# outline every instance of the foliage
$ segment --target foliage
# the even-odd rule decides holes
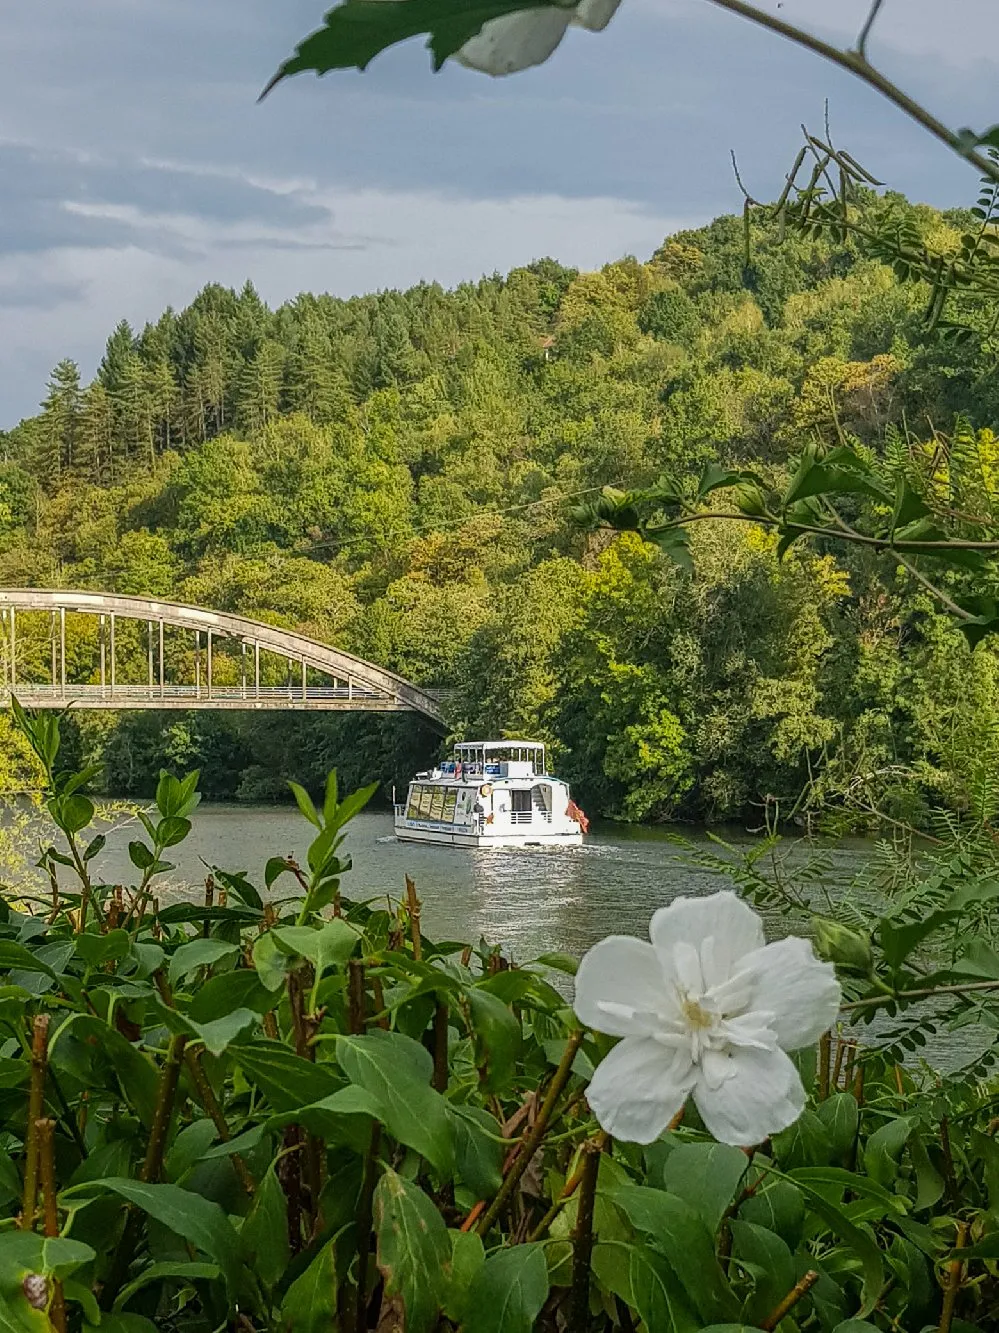
[[[0,476],[0,583],[16,586],[72,586],[192,602],[298,629],[432,685],[452,689],[455,732],[541,734],[592,814],[649,819],[757,818],[769,796],[790,812],[821,771],[824,802],[859,809],[858,780],[876,807],[962,805],[964,777],[953,739],[997,715],[993,645],[986,639],[971,656],[951,629],[945,593],[970,627],[988,621],[991,568],[943,572],[935,555],[877,547],[901,539],[894,504],[902,480],[927,508],[941,537],[974,540],[995,526],[997,384],[987,325],[962,343],[927,341],[923,318],[930,291],[871,256],[861,235],[809,234],[751,209],[749,267],[742,221],[730,217],[668,239],[645,264],[628,258],[583,275],[548,260],[448,292],[431,285],[344,301],[304,295],[272,312],[252,289],[206,288],[190,306],[138,331],[116,328],[93,386],[59,368],[41,415],[8,433]],[[436,736],[403,720],[356,715],[86,714],[66,722],[65,739],[82,762],[104,764],[99,782],[113,795],[151,796],[161,767],[201,767],[207,798],[280,799],[287,778],[318,786],[333,765],[356,787],[379,779],[384,795],[431,759]],[[804,451],[816,466],[845,444],[853,472],[879,495],[829,495],[837,513],[867,541],[839,542],[830,512],[779,561],[756,516],[734,508],[752,481],[697,498],[697,477],[751,473],[778,522]],[[646,558],[609,552],[606,533],[581,533],[569,510],[609,486],[653,494],[664,471],[682,502],[643,500],[639,528],[665,505],[691,535],[689,565],[649,544]],[[902,217],[928,248],[949,236],[962,219],[859,190],[850,205],[860,226]],[[55,631],[49,614],[18,616],[16,679],[48,680]],[[68,679],[100,680],[97,619],[68,616]],[[122,619],[117,627],[118,680],[142,684],[149,673],[145,627]],[[52,438],[81,439],[92,394],[106,396],[106,431],[97,450],[49,449]],[[166,632],[167,679],[194,680],[192,637]],[[264,412],[252,368],[275,348],[276,397]],[[241,661],[220,641],[213,660],[217,681],[238,685]],[[263,654],[264,683],[286,683],[287,662]],[[739,524],[717,524],[702,516],[720,504]]]
[[[845,1032],[802,1061],[811,1104],[793,1128],[747,1153],[711,1142],[689,1116],[646,1151],[606,1139],[586,1110],[586,1083],[608,1040],[577,1029],[557,972],[572,962],[555,956],[516,967],[497,950],[424,939],[415,894],[386,910],[340,897],[336,839],[371,792],[342,798],[334,777],[317,803],[301,788],[294,795],[316,832],[305,867],[276,857],[261,876],[215,869],[205,903],[156,904],[155,881],[195,815],[197,778],[163,775],[131,856],[141,876],[130,890],[100,883],[85,773],[61,769],[58,720],[17,715],[46,772],[46,801],[60,836],[44,857],[71,877],[48,902],[4,903],[0,925],[5,1122],[0,1233],[0,1302],[10,1329],[80,1328],[198,1330],[231,1324],[261,1331],[378,1328],[490,1330],[589,1328],[834,1330],[991,1327],[997,1315],[994,1093],[974,1069],[938,1081],[899,1061],[930,1030],[990,1019],[999,979],[989,933],[996,884],[994,843],[943,855],[874,928],[820,922],[819,940],[838,961],[857,1016],[887,1011],[907,1029],[862,1048]],[[752,898],[803,902],[755,866],[729,868]],[[932,990],[938,996],[931,1019],[914,1004]],[[967,914],[987,930],[968,945]]]

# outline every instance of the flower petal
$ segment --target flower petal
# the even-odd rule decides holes
[[[740,969],[751,981],[751,996],[746,1007],[748,1011],[764,1011],[771,1015],[765,1024],[776,1033],[779,1044],[786,1050],[794,1050],[814,1043],[834,1024],[841,1004],[841,990],[832,964],[817,960],[810,941],[796,937],[789,937],[770,944],[741,960]]]
[[[655,950],[650,944],[630,936],[609,936],[592,947],[581,960],[575,980],[574,1011],[584,1025],[613,1036],[647,1035],[663,1026],[657,1015],[671,1007],[671,998],[667,994],[661,966]],[[605,1006],[614,1006],[609,1012]]]
[[[731,891],[722,891],[706,897],[682,897],[654,913],[650,926],[650,937],[668,975],[673,975],[673,947],[681,941],[693,945],[700,953],[705,985],[709,988],[728,980],[742,956],[761,948],[765,942],[762,923],[752,908]]]
[[[713,1087],[702,1077],[693,1090],[694,1101],[708,1131],[719,1141],[741,1147],[753,1147],[793,1123],[804,1109],[806,1097],[798,1072],[788,1056],[777,1047],[767,1050],[737,1047],[729,1056],[731,1075],[717,1083],[717,1071],[713,1071]]]
[[[554,51],[561,41],[573,16],[573,10],[554,7],[546,7],[516,12],[488,20],[477,35],[465,42],[454,57],[465,66],[496,76],[507,75],[544,62]]]
[[[587,1089],[587,1100],[603,1130],[622,1141],[647,1144],[656,1140],[683,1105],[694,1081],[694,1069],[687,1055],[664,1047],[652,1037],[629,1037],[620,1042],[600,1063]]]
[[[620,0],[581,0],[576,6],[572,22],[594,32],[602,31],[608,24],[618,8]]]

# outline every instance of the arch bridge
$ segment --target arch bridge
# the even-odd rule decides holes
[[[424,689],[388,670],[303,635],[234,614],[143,597],[67,590],[0,589],[0,654],[2,658],[1,706],[8,706],[12,692],[27,707],[109,709],[241,709],[256,710],[411,711],[423,715],[441,730],[448,729],[441,706],[447,692]],[[72,682],[67,667],[67,616],[96,617],[97,641],[90,681]],[[142,680],[135,680],[137,649],[132,630],[129,658],[131,681],[123,678],[121,655],[121,622],[145,624]],[[32,655],[25,651],[24,617],[46,612],[48,649],[40,649],[35,622]],[[50,658],[49,680],[32,681],[40,651]],[[282,661],[283,682],[274,685],[274,658]],[[220,682],[218,667],[220,654],[227,664]],[[22,669],[33,654],[32,673]]]

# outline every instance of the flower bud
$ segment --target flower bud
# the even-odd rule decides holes
[[[873,955],[870,937],[839,922],[825,917],[814,917],[813,921],[814,927],[814,945],[819,955],[843,970],[868,976],[873,970]]]

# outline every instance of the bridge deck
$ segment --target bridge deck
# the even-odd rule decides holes
[[[346,687],[309,687],[304,698],[301,691],[284,687],[261,687],[258,694],[252,687],[245,692],[239,687],[214,686],[210,695],[204,687],[167,684],[162,691],[157,687],[118,685],[113,688],[96,685],[68,685],[65,693],[58,687],[42,684],[26,683],[16,687],[14,693],[24,707],[35,709],[61,709],[71,706],[75,709],[102,710],[196,710],[373,711],[413,711],[407,704],[392,697],[380,696],[355,690],[351,694]],[[0,707],[9,707],[10,693],[9,688],[0,694]]]

